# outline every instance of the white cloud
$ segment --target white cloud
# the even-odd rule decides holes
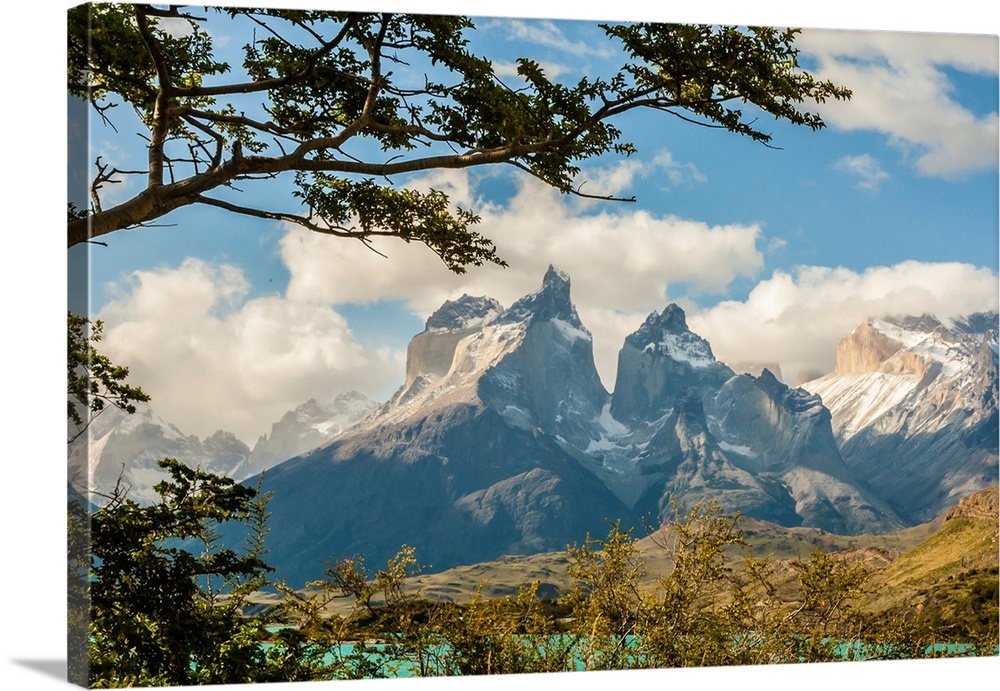
[[[182,17],[162,17],[157,19],[157,27],[168,35],[174,38],[181,38],[192,35],[194,31],[191,21]]]
[[[546,19],[505,19],[493,24],[494,27],[503,28],[510,38],[532,43],[537,46],[544,46],[576,56],[594,56],[608,58],[615,54],[607,40],[591,42],[569,40],[556,23]]]
[[[229,265],[214,266],[190,257],[177,268],[135,272],[127,284],[114,286],[114,298],[98,315],[108,323],[101,348],[114,362],[130,367],[130,382],[144,387],[159,415],[189,434],[207,435],[222,427],[236,434],[251,446],[283,413],[312,397],[329,397],[354,388],[373,396],[388,385],[395,385],[402,375],[403,355],[386,350],[366,351],[356,342],[344,318],[328,305],[298,302],[278,295],[247,299],[248,285],[240,269]]]
[[[873,267],[859,273],[845,268],[803,267],[792,273],[778,271],[755,287],[744,302],[727,301],[688,317],[692,328],[710,341],[717,356],[722,360],[778,361],[786,378],[793,384],[800,371],[831,371],[835,363],[835,343],[863,319],[872,316],[932,313],[941,318],[998,309],[998,277],[991,270],[958,263],[926,263],[907,261],[893,266]]]
[[[874,130],[884,133],[891,143],[909,155],[912,151],[918,171],[928,175],[951,177],[974,171],[995,169],[997,165],[998,113],[976,114],[957,101],[954,87],[942,67],[988,76],[998,74],[997,37],[985,36],[884,32],[807,30],[797,42],[804,54],[817,60],[816,76],[852,88],[853,96],[849,102],[830,101],[818,107],[828,124],[847,130]]]
[[[779,271],[757,284],[745,301],[726,300],[704,311],[670,293],[670,285],[683,282],[685,291],[722,292],[736,277],[755,277],[764,263],[758,244],[765,241],[758,226],[714,226],[673,217],[657,217],[624,204],[595,215],[529,179],[505,206],[482,204],[482,231],[495,240],[511,268],[477,267],[462,276],[451,274],[423,245],[386,241],[377,245],[388,259],[363,247],[290,226],[281,242],[281,253],[292,278],[285,294],[248,298],[248,283],[239,268],[187,259],[177,268],[137,272],[111,291],[112,299],[98,315],[108,323],[103,349],[113,360],[131,367],[131,380],[147,389],[161,415],[189,433],[205,435],[222,426],[251,444],[274,420],[309,397],[331,395],[354,388],[379,397],[402,381],[404,353],[361,348],[336,305],[398,299],[422,318],[461,293],[492,296],[507,305],[536,287],[550,262],[571,275],[573,297],[585,325],[594,333],[595,361],[608,389],[613,387],[618,348],[648,313],[675,299],[687,310],[692,328],[709,339],[720,360],[777,361],[791,383],[800,371],[829,371],[833,367],[836,341],[864,318],[875,315],[931,312],[943,318],[998,307],[998,281],[992,270],[954,263],[929,264],[914,261],[857,272],[843,268],[801,267],[792,273]],[[475,198],[466,174],[445,171],[426,178],[421,184],[447,190],[466,205]]]
[[[846,156],[840,159],[834,164],[834,168],[851,175],[856,179],[857,186],[865,190],[876,191],[881,183],[890,177],[888,173],[884,171],[879,162],[868,153],[856,156]]]
[[[705,183],[707,179],[692,162],[677,162],[669,151],[659,151],[650,161],[630,158],[617,161],[609,167],[593,167],[582,170],[576,180],[581,192],[592,195],[613,196],[620,195],[631,187],[636,179],[647,179],[654,178],[660,181],[660,187],[665,188],[688,184]]]
[[[543,61],[539,61],[539,66],[548,79],[554,80],[569,70],[566,66],[558,63]],[[494,72],[501,77],[519,77],[517,63],[511,62],[493,61]]]
[[[554,264],[571,276],[573,298],[585,322],[594,333],[600,371],[608,382],[613,376],[615,356],[625,334],[634,329],[651,309],[663,310],[671,284],[684,283],[688,290],[720,294],[737,277],[754,277],[763,265],[763,256],[757,245],[762,233],[758,225],[714,225],[668,216],[657,216],[623,203],[597,214],[585,212],[589,204],[579,204],[530,179],[521,179],[519,191],[504,207],[476,201],[482,221],[477,229],[495,242],[500,255],[510,264],[506,269],[492,265],[470,268],[465,276],[452,275],[424,246],[387,239],[374,245],[387,259],[358,244],[338,242],[297,227],[290,227],[281,243],[282,256],[292,275],[287,295],[295,301],[331,304],[389,299],[405,301],[414,312],[425,318],[444,301],[465,294],[492,296],[506,305],[537,288],[548,264]],[[457,203],[469,205],[473,192],[464,173],[444,170],[424,180],[422,184],[447,191]],[[597,320],[621,325],[623,314],[630,320],[628,330],[611,332],[598,328]]]

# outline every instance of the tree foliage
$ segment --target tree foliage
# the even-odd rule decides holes
[[[108,357],[98,352],[95,345],[101,341],[104,323],[100,320],[92,322],[84,317],[68,313],[67,393],[68,403],[68,420],[75,429],[70,436],[70,442],[82,434],[93,419],[109,404],[131,414],[135,412],[135,403],[148,401],[149,397],[141,388],[126,383],[129,371],[127,367],[113,364]]]
[[[190,10],[137,4],[89,4],[69,10],[68,91],[87,100],[112,127],[118,105],[134,109],[145,128],[146,165],[140,170],[123,169],[97,159],[88,214],[71,213],[68,225],[69,247],[118,230],[149,224],[178,208],[197,203],[255,217],[294,222],[321,233],[361,240],[383,235],[426,244],[455,272],[486,262],[504,263],[490,240],[473,229],[479,218],[469,209],[454,209],[443,191],[422,191],[406,183],[410,174],[439,169],[458,169],[506,163],[566,193],[583,194],[575,180],[584,161],[608,152],[629,156],[635,149],[615,124],[629,111],[650,110],[769,143],[772,137],[758,121],[762,114],[816,130],[825,123],[808,105],[850,97],[848,89],[815,78],[799,66],[794,29],[641,23],[599,25],[610,45],[618,50],[620,68],[567,83],[549,77],[536,59],[517,59],[517,76],[504,81],[490,57],[474,52],[476,25],[467,17],[246,8],[206,8],[204,17]],[[273,209],[246,202],[233,192],[239,184],[286,174],[293,176],[299,208]],[[209,26],[248,36],[241,65],[230,65],[218,57]],[[143,189],[110,209],[102,204],[102,189],[129,174],[144,177]]]
[[[538,597],[538,582],[524,585],[516,596],[490,599],[480,593],[466,603],[427,601],[409,583],[419,567],[413,548],[405,547],[382,568],[371,572],[360,557],[339,560],[327,569],[325,578],[298,592],[269,579],[265,557],[266,505],[255,489],[165,459],[161,464],[172,477],[159,485],[162,501],[143,508],[121,495],[92,514],[93,540],[90,570],[89,681],[91,686],[159,685],[463,675],[916,658],[944,655],[996,654],[996,625],[967,639],[965,648],[934,647],[946,631],[940,622],[913,620],[894,612],[865,612],[872,570],[845,556],[816,552],[791,564],[792,581],[784,582],[770,559],[733,558],[748,547],[734,517],[724,515],[715,503],[698,506],[657,532],[656,544],[670,555],[671,570],[651,582],[638,555],[637,539],[614,524],[604,540],[590,539],[568,550],[573,587],[555,604]],[[239,552],[215,544],[214,527],[225,521],[240,521],[250,528],[248,544]],[[254,593],[268,584],[277,588],[267,607],[251,612]]]
[[[120,685],[185,685],[199,683],[232,683],[256,680],[265,654],[260,628],[241,620],[238,610],[245,594],[263,586],[266,566],[255,549],[244,555],[215,544],[214,526],[233,520],[254,523],[263,531],[261,507],[252,505],[255,489],[187,467],[172,458],[159,463],[172,477],[156,486],[162,501],[144,507],[120,494],[92,514],[91,522],[92,544],[90,673],[96,686],[109,679]],[[219,588],[228,590],[226,599],[220,599]]]

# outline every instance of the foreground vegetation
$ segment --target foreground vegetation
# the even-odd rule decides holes
[[[754,556],[735,517],[724,515],[715,503],[699,506],[647,538],[671,565],[663,575],[649,577],[635,536],[614,524],[603,539],[588,539],[566,551],[569,590],[557,598],[541,598],[537,581],[504,598],[488,598],[481,591],[464,603],[426,600],[408,584],[419,570],[416,553],[406,546],[385,566],[372,572],[360,557],[330,564],[323,579],[301,592],[271,581],[265,560],[266,500],[256,490],[167,459],[161,463],[173,479],[160,484],[161,503],[143,508],[120,493],[92,513],[79,502],[71,503],[71,595],[76,592],[79,656],[88,685],[95,687],[170,685],[391,677],[401,675],[453,675],[786,663],[862,659],[900,659],[997,653],[997,568],[972,569],[952,579],[954,587],[923,599],[930,604],[919,612],[898,604],[876,611],[878,571],[862,557],[821,551],[784,563]],[[215,529],[228,520],[250,527],[248,543],[239,552],[216,544]],[[255,595],[268,585],[277,591],[267,607],[254,606]]]

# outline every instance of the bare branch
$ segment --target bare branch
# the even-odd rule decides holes
[[[219,133],[205,125],[189,115],[186,114],[182,116],[184,120],[194,127],[204,132],[216,141],[215,153],[210,154],[211,165],[214,167],[220,165],[225,145],[225,138]],[[206,149],[206,154],[210,153]]]
[[[109,172],[107,163],[102,165],[101,161],[102,157],[98,156],[95,162],[97,173],[91,184],[90,191],[95,213],[99,213],[102,211],[100,198],[98,191],[102,188],[105,183],[112,184],[120,184],[122,181],[114,178],[118,175],[129,174],[142,175],[146,174],[146,171],[123,171],[113,167]]]
[[[312,222],[309,218],[298,215],[281,212],[275,212],[239,205],[213,198],[200,195],[193,201],[203,204],[216,207],[231,212],[263,219],[291,222],[317,232],[342,237],[357,237],[361,234],[346,228],[326,225],[322,226]]]

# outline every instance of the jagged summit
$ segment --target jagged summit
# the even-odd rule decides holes
[[[951,326],[954,331],[961,333],[980,335],[992,340],[996,340],[997,333],[1000,333],[1000,313],[993,311],[989,312],[979,312],[951,320]]]
[[[447,302],[428,319],[427,328],[411,340],[407,352],[406,381],[393,397],[367,422],[371,426],[405,419],[460,402],[491,407],[517,426],[551,428],[557,418],[570,419],[569,409],[599,412],[608,395],[601,384],[593,362],[592,336],[583,326],[570,297],[570,277],[550,265],[539,288],[518,300],[505,311],[493,298],[464,296]]]
[[[659,316],[664,329],[673,332],[681,332],[689,330],[686,320],[684,311],[675,303],[670,303]]]
[[[766,369],[779,381],[784,382],[784,377],[779,363],[775,362],[767,362],[744,360],[732,360],[725,363],[737,374],[750,374],[754,376],[760,376]],[[816,374],[806,372],[800,375],[799,383],[822,376],[823,372],[815,373]]]
[[[425,327],[427,331],[455,331],[475,328],[493,322],[503,311],[503,306],[497,301],[489,297],[473,297],[464,293],[458,300],[448,300],[428,318]]]
[[[652,312],[637,330],[627,337],[619,355],[616,385],[611,402],[611,413],[619,420],[625,420],[656,417],[672,407],[676,397],[686,389],[708,386],[717,390],[734,372],[716,359],[707,340],[689,330],[683,310],[675,304],[670,304],[660,313]]]
[[[887,316],[879,320],[870,320],[876,323],[880,322],[888,324],[910,332],[917,332],[930,333],[938,330],[944,328],[943,323],[934,315],[927,313],[919,315],[893,315]]]
[[[757,386],[762,390],[769,394],[773,399],[778,399],[784,396],[790,390],[768,369],[765,367],[757,378]]]
[[[570,277],[565,273],[550,265],[543,278],[541,288],[519,299],[499,317],[498,323],[508,323],[559,320],[585,332],[589,337],[589,332],[584,328],[570,297]]]
[[[684,310],[672,302],[660,313],[652,312],[640,327],[626,338],[626,344],[639,350],[665,356],[676,361],[684,362],[692,367],[701,368],[708,367],[718,364],[708,342],[697,334],[691,332],[686,322]]]

